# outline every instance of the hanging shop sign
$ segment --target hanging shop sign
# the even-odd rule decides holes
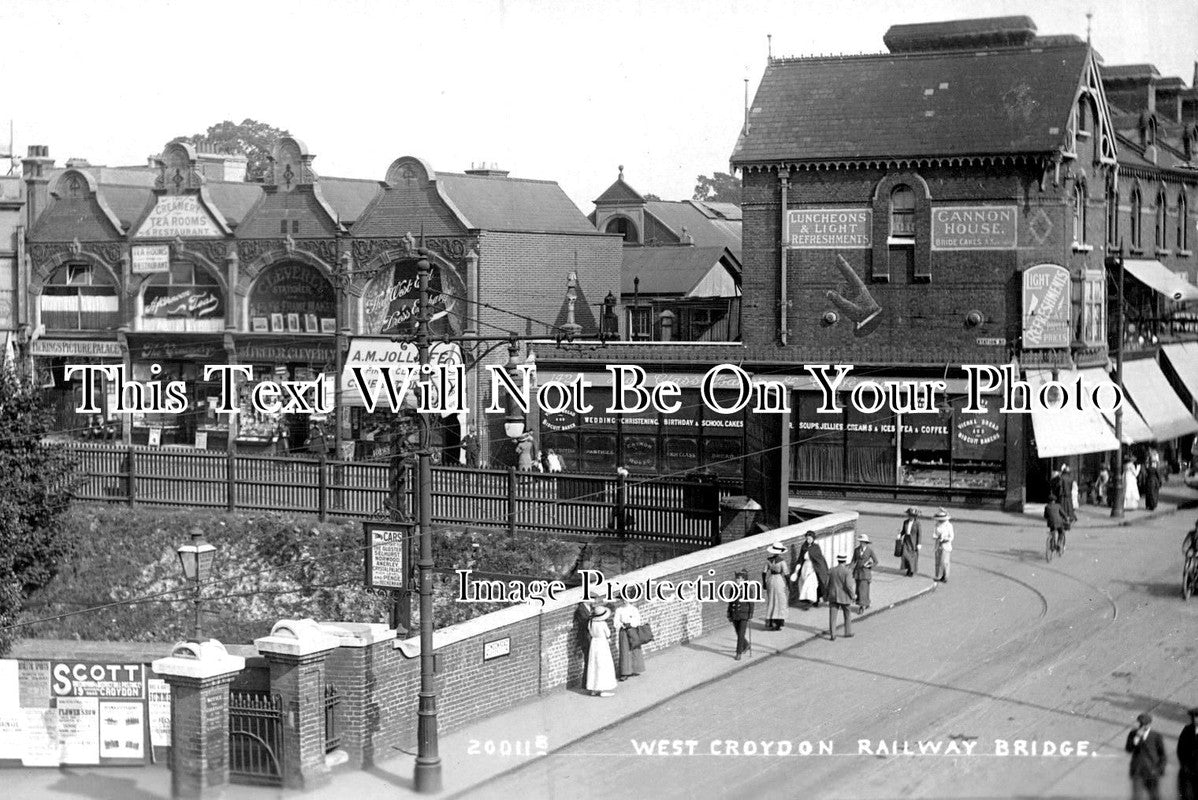
[[[1068,271],[1063,267],[1051,264],[1041,264],[1029,268],[1023,272],[1022,295],[1023,349],[1067,348],[1070,340],[1070,279]]]
[[[867,249],[872,247],[872,210],[855,208],[825,208],[821,209],[792,209],[787,211],[784,239],[790,249]]]
[[[210,238],[223,236],[224,232],[201,203],[198,195],[164,195],[159,197],[153,209],[133,237],[138,239],[147,238],[170,239],[177,238]]]
[[[1017,210],[1015,206],[953,206],[933,208],[931,212],[932,229],[931,250],[1003,250],[1014,249],[1017,245]]]
[[[316,333],[316,330],[302,330],[302,324],[309,319],[309,315],[316,319],[335,319],[336,303],[334,286],[315,267],[300,263],[289,263],[270,267],[257,279],[249,296],[249,316],[253,319],[268,320],[272,332]]]
[[[150,285],[145,289],[143,312],[145,316],[194,319],[219,318],[224,316],[223,299],[219,292],[198,287],[186,288]]]
[[[416,267],[418,259],[408,258],[396,262],[383,273],[364,298],[364,321],[367,332],[382,334],[414,333],[414,321],[418,312],[419,294],[419,277]],[[434,335],[452,332],[451,317],[457,313],[458,297],[464,297],[464,292],[456,275],[451,275],[438,264],[433,263],[430,270],[429,283],[431,318],[431,331]]]
[[[134,274],[152,274],[169,272],[170,264],[170,246],[165,244],[158,244],[154,245],[136,245],[131,248],[131,269]]]
[[[380,589],[405,589],[408,584],[408,568],[414,529],[413,525],[393,523],[375,523],[365,522],[363,526],[365,542],[365,584],[367,588]]]
[[[57,357],[83,357],[120,359],[124,354],[120,343],[113,341],[61,340],[39,338],[31,341],[31,352],[34,356]]]

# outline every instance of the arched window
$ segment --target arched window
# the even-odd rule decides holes
[[[1077,180],[1074,187],[1073,208],[1073,241],[1077,244],[1084,244],[1086,240],[1086,194],[1086,186],[1084,180]]]
[[[915,239],[915,195],[912,189],[905,185],[899,185],[891,192],[890,201],[890,237]]]
[[[1167,199],[1163,186],[1158,193],[1156,201],[1155,226],[1154,247],[1159,250],[1164,250],[1167,246],[1166,236],[1167,228]]]
[[[1139,186],[1134,186],[1132,190],[1130,208],[1130,231],[1131,247],[1137,249],[1142,248],[1142,196]]]
[[[1156,134],[1156,122],[1155,117],[1149,116],[1145,125],[1145,145],[1150,146],[1155,144]]]
[[[49,330],[104,330],[120,327],[119,298],[115,283],[107,271],[95,266],[84,264],[68,264],[58,268],[44,287],[41,300],[41,322]]]
[[[152,276],[146,284],[142,297],[140,329],[150,331],[218,332],[224,330],[225,314],[224,294],[217,279],[203,268],[187,262],[171,263],[169,271]]]
[[[1178,250],[1183,251],[1189,251],[1188,236],[1189,225],[1188,220],[1188,200],[1184,188],[1179,191],[1178,200],[1177,216],[1176,245]]]
[[[632,221],[624,217],[616,217],[609,221],[605,229],[606,233],[618,233],[622,235],[626,243],[638,243],[639,239],[637,228]]]
[[[1079,97],[1077,109],[1077,132],[1080,134],[1089,134],[1091,122],[1090,117],[1090,104],[1087,96],[1083,94]]]
[[[1107,216],[1107,243],[1118,247],[1119,241],[1119,223],[1118,208],[1120,198],[1116,181],[1113,177],[1108,180],[1106,194]]]

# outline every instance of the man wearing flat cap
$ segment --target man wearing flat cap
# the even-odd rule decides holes
[[[1179,762],[1178,791],[1180,800],[1198,800],[1198,707],[1188,709],[1190,723],[1183,728],[1179,737],[1177,747],[1177,754]]]
[[[835,631],[836,619],[838,611],[842,614],[844,621],[844,637],[852,637],[849,607],[857,599],[855,594],[851,569],[848,563],[848,556],[840,553],[837,557],[837,565],[830,571],[827,590],[827,598],[829,606],[829,639],[836,640]]]
[[[857,545],[853,554],[853,576],[856,583],[856,587],[858,606],[858,613],[863,613],[870,605],[870,587],[872,580],[872,569],[877,563],[877,558],[871,546],[870,537],[866,534],[862,533],[857,535]]]
[[[1159,783],[1166,766],[1166,753],[1162,736],[1152,728],[1153,717],[1147,713],[1141,713],[1137,718],[1138,727],[1129,733],[1125,747],[1126,751],[1131,754],[1130,773],[1133,800],[1148,798],[1152,800],[1159,800]]]

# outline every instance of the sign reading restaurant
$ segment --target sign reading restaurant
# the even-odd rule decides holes
[[[822,209],[791,209],[787,211],[784,238],[789,248],[796,249],[869,249],[872,245],[872,210],[856,208],[826,208]]]
[[[1017,247],[1017,209],[1013,206],[952,206],[933,208],[931,212],[932,229],[931,250],[1007,250]]]
[[[1061,348],[1070,346],[1070,279],[1068,271],[1063,267],[1051,264],[1042,264],[1031,267],[1024,271],[1022,288],[1023,310],[1023,348],[1028,349]]]
[[[164,195],[158,197],[155,206],[136,233],[134,238],[185,238],[222,237],[223,232],[200,202],[198,195]]]
[[[151,274],[168,272],[170,265],[170,246],[165,244],[157,245],[136,245],[131,248],[132,271],[136,274]]]

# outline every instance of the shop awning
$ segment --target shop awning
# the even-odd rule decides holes
[[[1108,424],[1099,411],[1087,405],[1082,411],[1073,406],[1051,411],[1032,411],[1031,415],[1038,457],[1045,458],[1118,450],[1119,444]],[[1026,370],[1027,380],[1034,389],[1052,380],[1051,370]],[[1058,380],[1067,385],[1076,381],[1078,373],[1060,373]]]
[[[1123,382],[1125,391],[1153,432],[1157,441],[1165,441],[1198,431],[1198,422],[1182,402],[1168,382],[1156,361],[1152,358],[1126,362],[1123,366]]]
[[[1153,441],[1156,437],[1132,403],[1126,401],[1123,405],[1123,422],[1122,439],[1124,444],[1132,444],[1149,441]],[[1107,372],[1100,368],[1087,368],[1079,371],[1086,385],[1094,385],[1115,384]],[[1115,412],[1103,412],[1102,414],[1113,430],[1115,426]]]
[[[1166,345],[1162,348],[1168,358],[1173,369],[1182,382],[1194,402],[1198,402],[1198,341]]]
[[[1128,260],[1123,263],[1127,272],[1153,290],[1176,302],[1181,302],[1198,300],[1198,287],[1190,283],[1182,276],[1172,271],[1156,260]]]

